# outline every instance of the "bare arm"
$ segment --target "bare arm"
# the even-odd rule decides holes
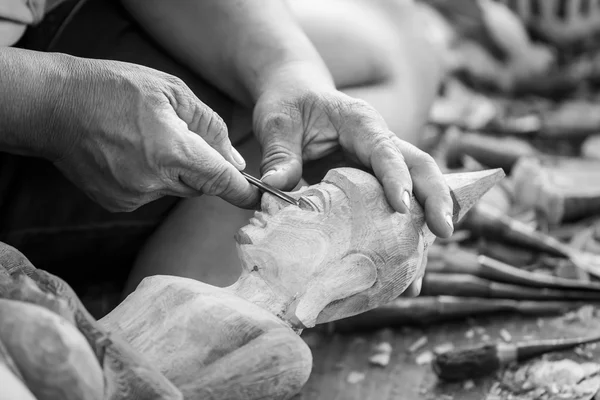
[[[290,76],[301,77],[312,84],[333,86],[333,81],[320,56],[291,14],[284,0],[204,0],[200,1],[178,0],[165,1],[159,0],[122,0],[125,6],[153,37],[182,62],[237,100],[250,106],[263,93],[266,87]]]
[[[60,99],[56,94],[62,92],[61,83],[68,69],[69,57],[5,47],[0,48],[0,151],[31,156],[41,156],[53,159],[59,156],[59,146],[57,133],[52,131],[51,127],[53,123],[54,113]]]

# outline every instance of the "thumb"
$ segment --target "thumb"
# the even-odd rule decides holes
[[[185,167],[179,178],[183,183],[192,188],[205,194],[217,196],[236,206],[244,208],[254,208],[260,199],[260,194],[256,188],[252,186],[240,172],[240,171],[229,162],[216,150],[198,136],[191,135],[193,143],[192,152],[185,162]]]
[[[302,131],[299,129],[294,129],[293,124],[290,118],[286,116],[281,117],[277,116],[265,123],[256,131],[262,150],[262,157],[261,166],[262,180],[266,183],[283,190],[291,190],[297,185],[301,178],[302,174]]]
[[[227,126],[223,119],[207,105],[197,98],[193,92],[182,81],[180,85],[175,91],[176,95],[176,102],[173,106],[178,117],[188,124],[188,129],[201,137],[207,143],[216,150],[228,161],[240,170],[246,169],[246,163],[244,159],[236,149],[232,145],[230,140]]]

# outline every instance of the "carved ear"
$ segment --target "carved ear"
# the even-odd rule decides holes
[[[289,307],[290,321],[297,319],[306,327],[313,327],[320,312],[329,304],[334,301],[346,298],[363,291],[373,286],[377,279],[377,268],[371,259],[364,254],[353,253],[346,256],[335,265],[328,266],[308,282],[306,291],[295,300]]]

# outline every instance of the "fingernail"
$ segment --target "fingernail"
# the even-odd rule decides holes
[[[263,173],[263,177],[262,175],[261,180],[263,180],[269,176],[274,174],[276,171],[275,169],[267,171],[264,175]]]
[[[453,233],[454,229],[454,226],[452,220],[452,216],[448,214],[445,218],[446,223],[450,228],[452,231]]]
[[[235,161],[240,167],[245,168],[246,164],[245,160],[244,159],[240,153],[233,147],[232,148],[232,154]]]
[[[419,279],[415,281],[415,288],[414,286],[415,291],[415,295],[419,295],[421,291],[422,288],[423,278],[419,278]]]
[[[403,195],[402,196],[402,200],[405,205],[409,211],[410,209],[410,195],[408,191],[404,191]]]

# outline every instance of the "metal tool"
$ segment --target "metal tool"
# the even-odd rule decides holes
[[[558,339],[535,340],[516,343],[481,344],[473,347],[460,348],[437,354],[432,363],[433,371],[442,379],[448,381],[458,381],[478,378],[493,373],[502,366],[515,362],[520,362],[546,353],[564,350],[586,344],[600,341],[600,335],[586,338]]]
[[[242,175],[252,184],[260,189],[273,195],[291,204],[296,206],[300,206],[300,202],[294,198],[279,190],[250,175],[242,171]]]

